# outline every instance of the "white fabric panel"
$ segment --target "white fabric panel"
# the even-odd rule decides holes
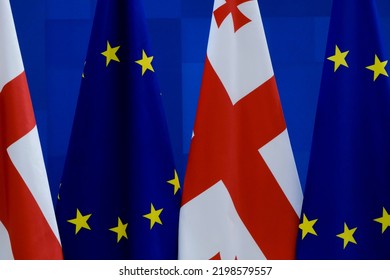
[[[237,256],[238,259],[265,259],[264,255],[246,228],[239,216],[234,206],[233,202],[227,189],[223,182],[219,181],[213,186],[201,194],[184,205],[181,209],[180,215],[179,238],[179,259],[208,259],[220,252],[221,258],[234,260]]]
[[[286,196],[297,214],[300,217],[303,195],[297,171],[288,133],[286,128],[284,131],[271,141],[258,150]]]
[[[271,61],[257,1],[249,1],[238,6],[243,14],[252,21],[235,32],[231,13],[220,26],[218,28],[214,16],[211,24],[207,54],[211,64],[225,87],[233,104],[240,100],[273,76],[273,71]],[[226,2],[223,0],[216,0],[214,10]]]
[[[36,125],[30,132],[11,145],[7,150],[11,160],[26,184],[36,201],[57,238],[60,241],[51,195],[42,153],[37,129]]]
[[[14,259],[11,246],[9,235],[7,230],[1,221],[0,222],[0,260],[12,260]]]
[[[24,71],[24,68],[17,38],[11,10],[9,0],[0,0],[0,65],[1,69],[0,74],[0,93],[5,85]]]

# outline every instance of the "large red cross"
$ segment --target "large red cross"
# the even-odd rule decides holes
[[[15,259],[48,259],[57,258],[62,255],[61,248],[55,236],[51,230],[45,231],[41,229],[50,227],[31,193],[20,175],[13,164],[7,152],[7,148],[34,128],[36,124],[33,111],[25,74],[24,72],[18,76],[7,84],[4,87],[0,92],[0,219],[7,229],[11,240],[13,253]]]
[[[233,105],[223,85],[207,59],[205,64],[205,68],[196,120],[184,186],[183,204],[194,198],[221,180],[226,186],[241,219],[265,255],[269,259],[293,259],[295,254],[295,239],[298,227],[298,217],[260,154],[258,150],[286,129],[275,80],[272,78]]]
[[[238,6],[246,2],[251,1],[253,0],[226,0],[226,3],[221,6],[214,11],[214,15],[218,28],[230,13],[231,14],[232,14],[233,23],[235,32],[241,28],[243,26],[251,21],[251,20],[246,17],[238,8]]]

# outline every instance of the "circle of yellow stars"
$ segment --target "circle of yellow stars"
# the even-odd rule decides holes
[[[318,221],[318,219],[314,219],[310,220],[307,217],[305,213],[304,213],[302,218],[302,222],[298,225],[302,233],[302,240],[305,239],[308,234],[314,235],[315,236],[319,236],[314,228],[315,225]],[[344,231],[334,236],[343,239],[343,249],[345,249],[349,243],[357,244],[354,235],[358,228],[357,227],[351,228],[344,222]],[[383,206],[382,212],[382,216],[378,218],[372,220],[382,225],[382,235],[390,225],[390,216],[385,208]]]
[[[373,80],[376,81],[379,76],[382,75],[388,77],[390,77],[389,76],[385,68],[386,68],[388,61],[389,60],[381,61],[379,58],[377,54],[375,54],[374,57],[374,64],[366,66],[366,69],[371,70],[373,73]],[[348,68],[349,66],[347,62],[347,57],[349,53],[349,50],[343,51],[340,50],[338,45],[335,46],[335,54],[327,58],[329,60],[333,62],[334,62],[334,73],[338,70],[340,66],[343,66]]]
[[[334,54],[326,58],[334,63],[334,73],[342,66],[349,68],[347,61],[347,57],[349,53],[349,50],[341,51],[338,45],[336,45]],[[385,69],[389,60],[381,61],[376,53],[374,56],[374,63],[365,67],[373,72],[373,81],[375,82],[380,75],[390,77]],[[354,237],[354,235],[358,228],[357,227],[351,228],[344,222],[344,230],[340,233],[335,236],[343,240],[343,250],[347,247],[349,243],[358,244]],[[299,228],[302,232],[302,240],[309,234],[316,236],[318,235],[314,228],[315,225],[318,221],[318,219],[309,220],[305,214],[303,214],[302,221],[299,225]],[[382,216],[373,220],[374,221],[382,224],[382,235],[390,225],[390,216],[385,208],[383,206]]]
[[[66,221],[75,226],[75,234],[77,235],[81,229],[92,230],[88,222],[92,215],[91,213],[83,215],[77,207],[76,212],[76,217],[72,219]],[[152,202],[150,205],[150,212],[142,216],[150,221],[149,226],[150,230],[152,230],[156,223],[162,225],[164,225],[160,217],[164,208],[156,209]],[[120,49],[120,45],[112,47],[108,40],[106,43],[106,50],[100,53],[106,58],[105,64],[107,68],[112,61],[121,62],[117,54],[118,50]],[[141,71],[142,77],[147,70],[154,72],[154,67],[153,69],[152,62],[154,57],[146,54],[145,50],[142,50],[141,59],[133,61],[141,66]],[[117,226],[107,229],[117,234],[117,243],[119,243],[122,238],[128,239],[126,230],[127,230],[128,223],[124,223],[120,217],[117,218]],[[173,195],[176,195],[180,188],[179,178],[176,170],[174,170],[174,178],[166,182],[173,186]],[[84,72],[81,77],[85,78]]]

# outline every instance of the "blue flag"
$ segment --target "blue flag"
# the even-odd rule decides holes
[[[153,56],[147,37],[146,23],[141,0],[98,0],[97,6],[70,141],[66,158],[56,211],[65,259],[177,259],[178,220],[181,192],[178,177],[176,172],[160,90],[156,78]]]
[[[334,0],[332,10],[321,85],[316,116],[311,154],[303,203],[303,207],[297,246],[297,258],[302,259],[390,259],[390,92],[389,79],[387,70],[388,56],[384,51],[381,41],[375,0]]]

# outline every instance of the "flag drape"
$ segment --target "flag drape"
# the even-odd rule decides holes
[[[179,238],[179,259],[290,259],[295,257],[295,243],[298,227],[302,197],[302,193],[274,75],[257,0],[215,0],[213,11],[201,90],[183,190],[183,199],[180,215]]]
[[[41,259],[62,259],[61,245],[48,181],[31,99],[14,23],[9,0],[0,0],[0,132],[0,251],[0,259]]]
[[[297,257],[301,259],[390,259],[390,217],[388,213],[390,207],[390,87],[387,69],[388,55],[384,50],[381,39],[376,3],[372,0],[334,0],[331,15],[321,86],[319,96],[309,165],[297,249]]]
[[[147,27],[141,0],[98,0],[97,5],[69,146],[56,210],[63,245],[64,257],[68,259],[177,259],[178,220],[181,192],[178,177],[175,167],[161,95],[154,67],[154,56],[148,40]]]

